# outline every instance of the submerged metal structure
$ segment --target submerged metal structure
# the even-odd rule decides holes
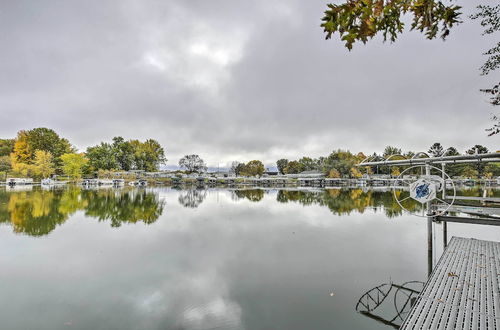
[[[386,325],[387,325],[399,330],[401,322],[405,320],[412,307],[415,303],[419,294],[422,290],[424,283],[420,281],[409,281],[400,285],[392,283],[384,283],[373,288],[364,293],[359,299],[355,307],[356,311],[367,317]],[[391,308],[385,308],[390,310],[390,316],[379,315],[377,311],[384,303],[393,307]]]

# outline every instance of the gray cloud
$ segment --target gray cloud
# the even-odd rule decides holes
[[[4,124],[0,133],[6,137],[12,136],[20,129],[42,126],[52,127],[81,149],[120,134],[127,138],[155,138],[164,145],[171,165],[186,153],[199,153],[211,166],[237,159],[244,161],[258,158],[270,163],[281,157],[320,156],[340,147],[365,152],[380,151],[389,143],[407,149],[424,150],[435,141],[463,150],[477,142],[498,150],[497,137],[487,138],[485,132],[492,109],[478,89],[493,83],[493,77],[480,77],[477,69],[484,59],[480,53],[493,43],[492,38],[480,36],[481,26],[469,20],[455,29],[447,41],[427,41],[417,32],[406,33],[393,45],[376,39],[348,53],[338,40],[325,41],[319,24],[324,6],[324,1],[255,1],[251,2],[223,1],[88,1],[72,2],[49,0],[3,2],[0,8],[0,120]],[[474,9],[473,3],[464,3],[466,14]]]

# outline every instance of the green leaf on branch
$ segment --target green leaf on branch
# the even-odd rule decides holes
[[[328,4],[321,25],[324,30],[326,39],[330,39],[334,33],[338,33],[348,49],[352,49],[354,43],[358,41],[365,43],[380,32],[383,36],[384,41],[388,40],[395,41],[404,28],[402,17],[407,14],[412,16],[411,28],[419,31],[425,34],[426,38],[433,39],[439,36],[444,39],[449,35],[451,27],[460,23],[460,6],[454,5],[447,6],[440,1],[432,0],[349,0],[341,4]]]

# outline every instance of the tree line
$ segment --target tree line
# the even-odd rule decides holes
[[[337,149],[328,155],[315,158],[305,156],[296,160],[280,159],[275,163],[279,173],[283,175],[290,174],[298,174],[310,171],[319,172],[330,178],[359,178],[364,175],[381,174],[395,177],[410,166],[356,166],[368,157],[362,152],[354,154],[347,150]],[[401,148],[387,145],[382,154],[370,153],[370,161],[382,161],[390,157],[394,160],[411,158],[415,156],[420,157],[436,157],[461,155],[455,147],[445,148],[437,142],[430,146],[425,155],[418,155],[413,151],[407,151],[403,152]],[[451,177],[476,178],[482,177],[489,178],[500,175],[500,164],[496,163],[477,163],[467,164],[446,164],[446,173]],[[238,161],[233,161],[229,171],[237,176],[262,176],[265,171],[264,162],[257,160],[252,160],[246,163]],[[185,169],[187,173],[201,173],[206,171],[206,165],[199,155],[186,155],[179,161],[179,166]],[[487,147],[480,145],[475,145],[465,151],[465,154],[481,154],[490,152]],[[418,169],[406,172],[410,174],[417,174]]]
[[[87,148],[85,152],[80,152],[66,139],[61,137],[52,129],[42,127],[29,130],[20,130],[14,139],[0,139],[0,172],[12,174],[18,176],[30,177],[38,179],[49,177],[54,174],[66,175],[74,179],[78,179],[85,175],[90,176],[100,170],[119,171],[139,170],[148,171],[157,171],[160,165],[166,162],[164,150],[156,140],[150,139],[143,142],[136,140],[126,140],[122,137],[114,137],[111,143],[105,142]]]
[[[321,172],[331,178],[357,178],[361,177],[365,174],[381,174],[397,176],[409,166],[369,166],[357,167],[356,165],[368,157],[362,152],[354,154],[347,150],[337,149],[325,157],[311,158],[306,156],[296,160],[281,159],[276,162],[278,170],[281,174],[297,174],[306,171],[314,171]],[[446,165],[446,173],[452,177],[458,177],[471,178],[500,176],[500,164],[496,163],[478,163],[468,164],[450,164]],[[413,151],[407,151],[403,152],[401,148],[391,146],[387,146],[382,154],[374,153],[370,155],[370,161],[379,161],[384,160],[391,156],[394,160],[414,157],[417,153]],[[427,154],[432,157],[461,155],[455,147],[445,149],[438,141],[429,147]],[[488,148],[481,145],[475,145],[465,151],[465,154],[488,153]]]
[[[244,163],[237,161],[233,161],[230,168],[230,172],[238,176],[261,176],[264,174],[265,170],[264,164],[259,160],[251,160],[250,162]],[[179,162],[179,167],[189,174],[196,173],[200,174],[207,171],[207,166],[203,159],[199,155],[194,154],[190,155],[187,155],[181,158]]]
[[[126,140],[122,137],[114,137],[111,142],[102,142],[97,145],[88,147],[85,152],[78,152],[67,139],[59,136],[54,130],[46,128],[36,128],[29,130],[20,130],[15,139],[0,139],[0,173],[31,177],[38,179],[49,177],[54,174],[65,175],[77,180],[83,176],[91,176],[100,171],[121,171],[140,170],[150,172],[158,171],[161,165],[166,162],[164,149],[156,140],[150,139],[143,142],[136,140]],[[321,172],[331,178],[358,178],[366,174],[383,174],[397,176],[407,167],[395,166],[355,166],[368,157],[362,152],[354,154],[347,150],[337,149],[328,155],[315,158],[305,156],[296,160],[280,159],[275,163],[280,174],[297,174],[309,171]],[[500,164],[470,163],[472,164],[448,164],[445,171],[452,177],[474,178],[500,176]],[[231,162],[230,172],[238,176],[262,176],[266,170],[261,160],[252,160],[246,163],[238,161]],[[187,174],[207,172],[206,162],[198,155],[191,154],[180,158],[179,165]],[[403,152],[401,148],[388,145],[381,154],[374,153],[370,155],[372,161],[383,160],[392,155],[392,160],[399,157],[412,158],[416,153],[412,151]],[[427,152],[432,157],[459,155],[458,149],[451,147],[446,149],[438,142],[430,146]],[[475,145],[465,151],[465,154],[488,153],[489,149],[481,145]]]

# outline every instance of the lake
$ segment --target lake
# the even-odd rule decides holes
[[[210,189],[136,188],[84,190],[76,187],[51,190],[27,187],[25,191],[0,187],[0,310],[1,328],[10,330],[99,329],[187,329],[392,329],[399,325],[411,306],[412,299],[428,276],[429,261],[435,264],[443,250],[442,224],[432,224],[433,249],[429,252],[427,241],[427,220],[401,212],[389,191],[382,189],[298,189]],[[500,227],[448,223],[448,238],[458,236],[499,241]],[[373,311],[370,306],[356,305],[367,291],[374,300],[376,291],[386,298]],[[483,195],[479,189],[473,189],[468,194]],[[489,193],[499,196],[499,190]]]

